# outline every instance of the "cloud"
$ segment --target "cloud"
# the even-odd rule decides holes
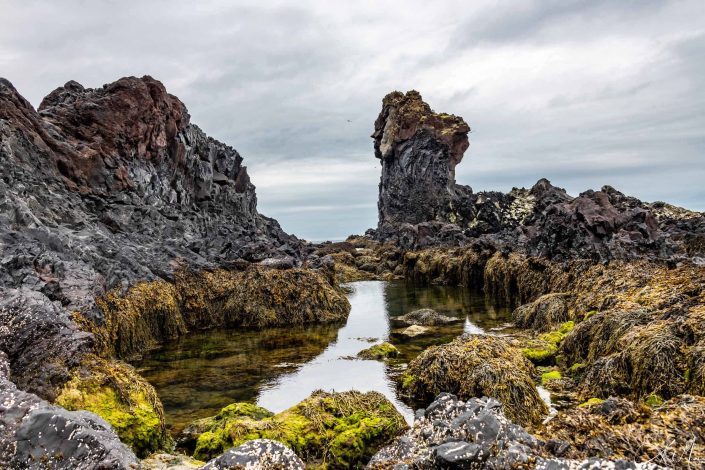
[[[322,239],[358,233],[375,224],[379,162],[374,159],[370,134],[384,95],[393,89],[418,89],[434,109],[461,115],[472,125],[471,146],[457,172],[457,180],[478,190],[527,186],[544,176],[573,193],[609,184],[645,200],[664,200],[705,211],[702,183],[705,178],[705,15],[699,0],[599,1],[560,0],[423,2],[418,0],[384,2],[180,1],[0,0],[0,71],[36,106],[50,90],[72,78],[87,86],[99,86],[125,75],[153,75],[187,104],[193,120],[209,134],[239,149],[257,188],[261,212],[279,219],[285,229],[305,238]]]

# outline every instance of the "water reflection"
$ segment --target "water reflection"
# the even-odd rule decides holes
[[[219,408],[236,401],[254,402],[275,412],[283,410],[306,398],[316,389],[341,391],[353,389],[364,391],[376,390],[386,395],[410,421],[413,411],[397,396],[393,379],[413,357],[428,346],[448,342],[465,331],[478,333],[504,325],[508,321],[509,311],[486,304],[483,295],[454,287],[418,287],[402,282],[367,281],[351,283],[351,311],[346,324],[255,330],[215,331],[196,333],[156,350],[136,365],[157,390],[164,404],[169,425],[175,433],[193,419],[214,414]],[[433,329],[432,335],[405,340],[390,329],[389,317],[402,315],[417,308],[431,307],[446,315],[461,318],[465,321]],[[369,347],[374,338],[375,342],[389,340],[400,349],[400,357],[388,363],[349,359],[363,349]]]

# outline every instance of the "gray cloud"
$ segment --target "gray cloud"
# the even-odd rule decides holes
[[[98,86],[124,75],[153,75],[186,103],[194,121],[210,134],[242,152],[258,191],[260,211],[279,219],[285,229],[305,238],[322,239],[358,233],[375,224],[379,169],[369,136],[383,96],[393,89],[418,89],[435,109],[464,116],[473,129],[470,149],[457,172],[458,181],[479,190],[528,186],[544,175],[573,194],[607,184],[646,200],[664,200],[705,211],[705,92],[705,13],[699,0],[606,1],[528,1],[331,3],[327,1],[279,2],[94,1],[0,0],[0,75],[8,78],[36,106],[50,90],[72,78],[88,86]]]

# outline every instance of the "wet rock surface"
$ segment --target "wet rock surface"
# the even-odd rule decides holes
[[[427,408],[418,410],[413,427],[389,446],[379,451],[370,461],[367,468],[376,470],[391,469],[432,469],[436,468],[459,469],[517,469],[530,468],[553,469],[589,469],[596,468],[635,469],[651,469],[662,468],[654,464],[640,464],[624,461],[610,461],[605,459],[575,460],[556,458],[548,451],[551,447],[505,417],[500,402],[490,398],[472,398],[467,401],[458,400],[456,396],[447,393],[439,395]]]
[[[282,443],[267,439],[255,439],[247,442],[235,448],[229,450],[222,455],[210,461],[202,467],[202,470],[234,470],[241,469],[266,470],[272,469],[283,470],[303,470],[305,466],[301,459],[290,449]]]

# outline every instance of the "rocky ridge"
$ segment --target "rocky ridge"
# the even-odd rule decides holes
[[[374,239],[395,244],[407,250],[442,245],[458,246],[480,241],[491,244],[499,249],[518,250],[530,255],[560,260],[586,258],[598,261],[642,258],[680,260],[687,258],[705,259],[705,216],[701,213],[681,209],[661,202],[645,203],[607,186],[598,191],[588,190],[574,197],[542,178],[530,189],[514,189],[508,193],[490,192],[473,193],[472,188],[455,183],[455,169],[469,145],[467,135],[471,129],[462,118],[433,111],[417,91],[393,92],[384,98],[381,111],[375,123],[374,141],[375,155],[381,161],[382,171],[379,189],[379,227],[367,233]]]

